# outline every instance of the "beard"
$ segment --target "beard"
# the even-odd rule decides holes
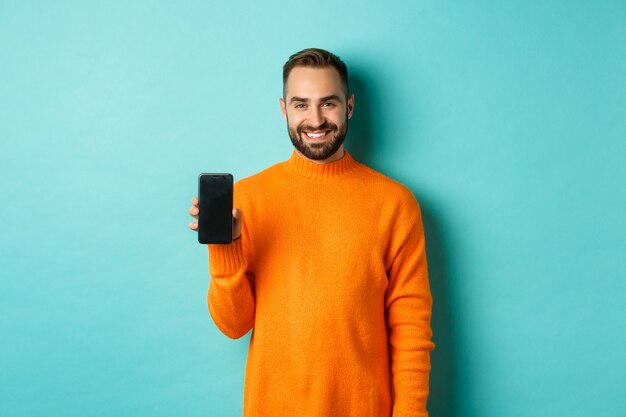
[[[293,146],[302,154],[308,158],[314,160],[323,160],[328,158],[334,154],[340,148],[344,141],[347,134],[348,124],[348,118],[346,113],[345,122],[339,126],[325,121],[322,125],[315,127],[307,125],[302,125],[294,129],[289,126],[289,120],[287,119],[288,132]],[[329,135],[333,135],[328,139],[318,143],[313,143],[305,142],[302,136],[306,130],[310,131],[319,130],[330,130]]]

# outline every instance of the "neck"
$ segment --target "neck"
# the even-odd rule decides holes
[[[305,178],[316,181],[336,180],[350,175],[361,165],[352,158],[348,150],[341,149],[334,154],[342,157],[331,162],[325,162],[315,161],[301,156],[297,149],[293,149],[291,157],[283,164],[284,168],[292,174]]]
[[[343,158],[344,154],[344,150],[343,143],[339,148],[334,154],[327,158],[322,160],[314,160],[309,158],[304,155],[297,149],[294,150],[303,158],[315,163],[319,164],[323,164],[328,163],[339,160],[339,159]]]

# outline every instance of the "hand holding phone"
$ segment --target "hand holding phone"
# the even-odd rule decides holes
[[[241,234],[241,229],[242,219],[243,215],[241,209],[235,207],[232,212],[233,218],[233,241],[239,238]],[[192,206],[189,210],[189,213],[193,218],[198,219],[199,215],[199,201],[198,197],[192,197]],[[198,223],[193,221],[188,224],[189,228],[193,231],[198,231]]]
[[[200,174],[198,178],[198,197],[192,198],[192,206],[189,210],[190,215],[199,221],[189,223],[190,229],[198,232],[198,241],[203,244],[212,243],[230,243],[241,235],[242,214],[240,209],[233,207],[233,178],[231,174]]]

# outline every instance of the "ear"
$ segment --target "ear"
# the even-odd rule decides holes
[[[281,107],[281,111],[284,119],[287,120],[286,115],[286,105],[283,99],[281,98],[279,98],[279,102]]]
[[[352,115],[354,107],[354,94],[352,94],[349,98],[347,102],[348,116],[349,120],[352,116]]]

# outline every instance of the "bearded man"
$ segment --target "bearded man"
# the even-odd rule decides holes
[[[420,206],[409,188],[355,160],[343,146],[354,107],[354,94],[349,94],[347,66],[335,55],[322,49],[308,48],[292,55],[283,67],[283,97],[278,100],[294,149],[290,157],[234,184],[233,242],[208,245],[210,283],[207,297],[209,314],[221,332],[236,340],[251,330],[244,385],[243,417],[426,417],[431,352],[434,346],[430,324],[432,299],[429,286],[425,242]],[[193,197],[189,214],[198,219],[198,200]],[[188,227],[197,231],[197,223],[192,221]]]

